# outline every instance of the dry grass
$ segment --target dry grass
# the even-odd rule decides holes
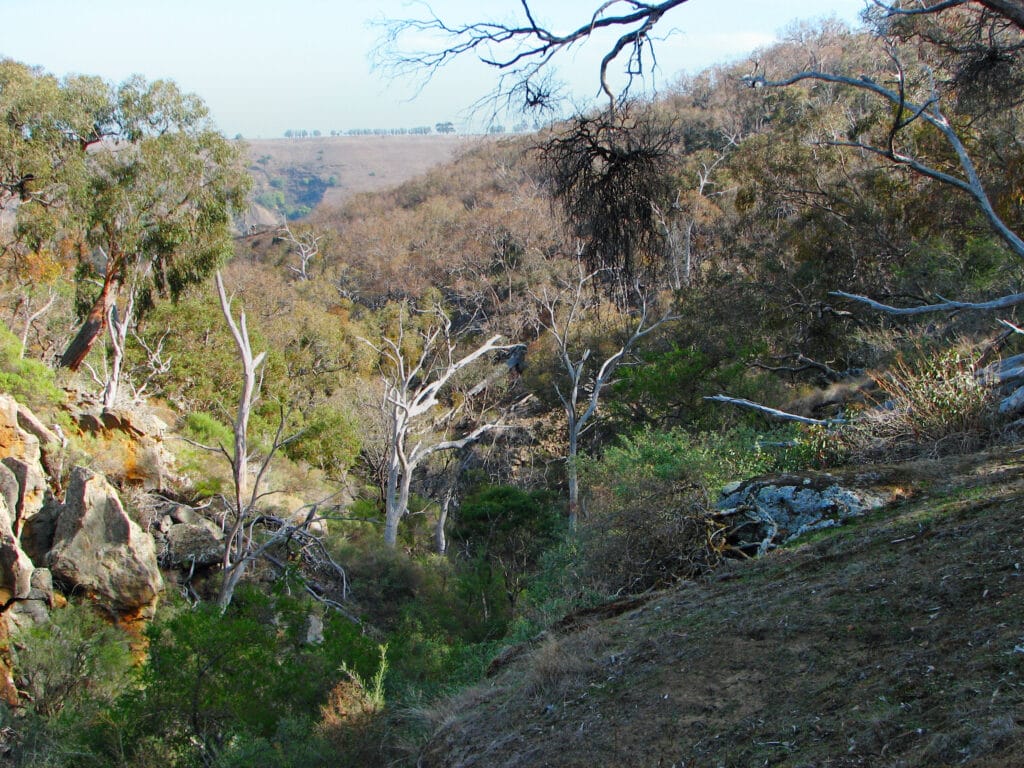
[[[522,680],[522,693],[543,706],[553,706],[561,703],[570,692],[585,687],[584,682],[601,666],[603,651],[607,642],[599,628],[591,627],[574,636],[570,642],[564,637],[548,636],[530,656],[530,663]]]
[[[916,360],[899,359],[886,373],[874,377],[878,387],[874,406],[859,413],[854,423],[840,433],[840,439],[848,446],[851,460],[856,461],[908,458],[914,456],[938,456],[969,452],[977,449],[994,434],[998,425],[996,409],[997,396],[993,389],[977,376],[973,359],[964,350],[954,349],[935,355],[919,355]]]
[[[335,177],[338,185],[325,191],[322,206],[329,207],[338,206],[354,194],[384,190],[393,187],[451,159],[473,139],[461,136],[345,136],[298,139],[259,139],[247,141],[248,152],[258,191],[267,187],[271,178],[282,176],[289,170],[298,169],[324,178]]]

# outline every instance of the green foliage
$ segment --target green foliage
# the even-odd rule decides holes
[[[59,404],[65,398],[56,385],[53,371],[39,361],[21,358],[21,343],[8,328],[0,323],[0,391],[14,396],[18,401],[35,408]]]
[[[690,433],[678,429],[665,432],[649,430],[621,438],[615,445],[607,449],[600,459],[585,461],[581,468],[588,483],[605,486],[622,499],[627,498],[645,484],[665,484],[682,483],[693,484],[714,492],[729,481],[764,473],[779,468],[781,461],[780,455],[764,451],[758,433],[745,429],[738,429],[723,433]]]
[[[484,486],[465,498],[459,508],[451,533],[452,540],[474,554],[467,566],[480,577],[493,578],[492,568],[499,571],[508,602],[513,610],[520,594],[526,587],[528,578],[542,552],[556,543],[563,530],[563,519],[555,505],[553,493],[544,491],[528,491],[511,486]]]
[[[231,428],[225,425],[209,414],[202,412],[193,412],[186,415],[183,426],[185,435],[199,442],[212,447],[222,447],[230,453],[233,448],[233,433]]]
[[[54,717],[67,710],[76,710],[111,702],[120,693],[128,679],[132,661],[127,636],[98,616],[90,605],[72,605],[53,611],[47,624],[29,629],[20,634],[14,646],[14,663],[29,695],[30,708],[39,715]]]
[[[756,434],[742,429],[729,432],[690,434],[679,429],[668,432],[645,431],[621,439],[598,459],[584,462],[582,468],[588,490],[587,513],[580,520],[580,573],[599,591],[610,594],[639,592],[704,573],[717,563],[724,545],[721,525],[709,514],[713,498],[725,483],[779,469],[785,464],[785,455],[763,450]]]
[[[100,618],[90,606],[73,604],[52,612],[48,624],[21,631],[12,645],[14,666],[21,685],[28,695],[25,709],[19,717],[13,717],[5,707],[0,707],[0,727],[10,727],[17,736],[13,753],[8,756],[13,766],[58,768],[99,764],[81,757],[88,752],[91,731],[103,722],[106,711],[132,680],[132,659],[127,635]]]
[[[294,428],[301,433],[299,438],[285,448],[285,453],[291,459],[304,461],[326,472],[333,477],[344,477],[358,458],[362,445],[362,427],[353,411],[326,404],[318,406],[309,412],[300,415]]]
[[[348,621],[326,614],[323,645],[306,645],[302,637],[313,608],[307,603],[279,596],[273,599],[248,589],[239,589],[226,616],[209,604],[183,610],[150,626],[147,633],[150,641],[148,661],[143,669],[140,690],[126,694],[111,721],[110,729],[121,729],[119,741],[131,744],[142,734],[156,735],[171,765],[245,765],[239,755],[252,753],[246,745],[267,742],[299,725],[308,734],[311,729],[310,715],[325,703],[332,684],[351,673],[373,680],[380,665],[378,647]],[[290,755],[278,755],[279,762],[265,762],[260,765],[300,765]],[[288,748],[306,749],[301,738],[290,738]]]

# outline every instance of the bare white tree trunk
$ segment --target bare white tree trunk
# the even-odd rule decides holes
[[[120,318],[116,303],[111,304],[108,313],[108,320],[107,324],[112,349],[109,373],[103,393],[103,406],[106,411],[113,408],[116,403],[119,393],[122,374],[127,336],[133,318],[134,308],[134,291],[129,291],[123,314]]]
[[[253,398],[257,388],[257,372],[265,357],[265,352],[253,356],[247,329],[245,313],[241,312],[237,325],[234,319],[219,271],[215,278],[222,311],[236,343],[243,370],[243,379],[233,431],[234,443],[234,453],[229,458],[231,462],[234,494],[233,499],[233,519],[230,531],[225,543],[225,549],[222,561],[223,581],[217,603],[223,612],[232,600],[234,590],[244,574],[250,553],[249,541],[252,534],[246,529],[258,492],[258,481],[249,490],[248,449],[247,433]]]
[[[566,464],[568,495],[568,522],[570,530],[575,530],[581,512],[579,475],[578,468],[580,440],[596,417],[603,392],[612,381],[615,373],[641,339],[675,317],[666,312],[653,321],[649,315],[650,308],[647,296],[638,287],[634,286],[638,306],[625,339],[615,352],[603,360],[595,371],[590,348],[575,349],[575,336],[582,321],[595,306],[595,300],[588,292],[588,286],[598,273],[586,274],[580,261],[577,279],[557,295],[543,294],[537,298],[542,310],[543,323],[554,339],[564,375],[564,385],[554,384],[567,420],[567,447]]]
[[[413,475],[424,459],[437,452],[460,449],[478,439],[484,434],[501,426],[500,421],[482,424],[459,440],[444,439],[443,435],[461,406],[439,413],[441,392],[449,385],[454,376],[493,351],[503,349],[499,335],[493,336],[461,357],[456,355],[456,343],[449,316],[439,307],[435,307],[436,321],[426,330],[420,332],[417,341],[420,351],[415,359],[410,358],[403,345],[405,329],[401,327],[397,339],[384,338],[379,346],[365,340],[383,359],[382,375],[385,391],[382,405],[388,420],[388,452],[386,486],[384,494],[385,506],[384,543],[395,548],[400,522],[407,515]]]
[[[293,245],[299,257],[299,267],[289,266],[288,269],[302,280],[310,280],[312,276],[309,271],[310,266],[314,259],[320,255],[319,244],[324,236],[315,234],[310,231],[296,235],[287,224],[279,230],[282,236]]]

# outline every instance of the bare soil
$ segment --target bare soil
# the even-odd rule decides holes
[[[761,560],[735,563],[707,579],[569,619],[497,667],[493,677],[435,712],[435,730],[421,753],[419,765],[435,767],[646,766],[792,766],[830,768],[861,766],[1023,766],[1024,754],[1024,452],[1007,449],[976,455],[860,469],[847,479],[903,491],[892,505],[853,525],[817,534],[817,539],[771,553]]]

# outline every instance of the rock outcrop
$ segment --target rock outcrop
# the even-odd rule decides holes
[[[158,567],[153,539],[127,515],[115,490],[104,477],[82,467],[76,467],[72,472],[65,501],[57,517],[53,545],[47,558],[55,579],[71,591],[89,596],[116,615],[127,618],[147,618],[151,616],[163,583]]]
[[[13,515],[12,526],[15,532],[20,531],[22,521],[29,518],[41,509],[48,489],[47,474],[44,470],[44,445],[39,435],[46,439],[53,434],[23,407],[8,395],[0,395],[0,461],[14,476],[17,488],[17,497],[10,511]],[[48,463],[53,464],[57,461],[54,457],[55,450],[59,448],[59,441],[55,447],[51,442],[46,444]],[[9,486],[9,478],[4,483],[5,495]],[[30,425],[29,430],[24,427],[25,423]]]
[[[0,604],[6,608],[18,599],[28,598],[31,588],[31,582],[34,566],[31,560],[21,547],[13,529],[13,515],[6,500],[0,495]]]
[[[174,479],[173,457],[164,444],[167,424],[147,407],[105,409],[101,401],[92,394],[78,390],[68,390],[69,401],[66,407],[79,429],[98,438],[92,458],[94,463],[107,478],[121,486],[132,486],[148,490],[163,490]]]

